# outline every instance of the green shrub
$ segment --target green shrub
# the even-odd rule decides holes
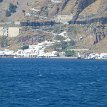
[[[16,12],[16,10],[17,6],[11,3],[9,4],[9,8],[10,9],[6,10],[6,17],[12,16],[11,15],[11,14]]]
[[[9,10],[11,13],[15,13],[16,11],[17,6],[11,3],[9,5]]]
[[[7,10],[6,11],[6,17],[7,17],[11,16],[11,12]]]
[[[3,35],[0,39],[0,46],[3,47],[7,47],[8,45],[8,37],[4,36]]]
[[[66,50],[65,52],[65,56],[70,57],[76,56],[75,55],[75,51],[74,50],[70,51],[72,50]]]
[[[20,48],[24,50],[29,48],[29,46],[25,45]]]

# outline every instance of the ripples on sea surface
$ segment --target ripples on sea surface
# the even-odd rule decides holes
[[[0,107],[107,107],[107,61],[86,60],[81,60],[61,59],[0,59]]]

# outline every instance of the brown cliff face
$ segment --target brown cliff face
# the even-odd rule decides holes
[[[50,0],[29,0],[31,1],[27,0],[3,0],[2,4],[1,2],[0,5],[0,10],[3,11],[4,11],[9,8],[8,7],[9,3],[13,3],[14,4],[18,6],[16,7],[18,7],[16,11],[12,16],[12,17],[15,21],[19,16],[20,20],[22,17],[22,19],[24,18],[22,10],[25,10],[27,14],[29,12],[30,8],[34,7],[42,11],[39,13],[42,15],[46,14],[46,16],[52,17],[58,14],[65,14],[70,15],[68,14],[73,14],[73,20],[76,21],[78,19],[79,15],[83,16],[94,15],[92,14],[97,14],[96,18],[97,17],[103,16],[101,17],[107,16],[107,10],[106,8],[107,4],[107,0],[62,0],[62,2],[58,4],[50,2],[52,1]],[[6,16],[3,13],[4,17]]]
[[[97,43],[101,40],[107,36],[107,25],[106,27],[107,21],[107,0],[100,0],[100,4],[97,12],[96,17],[99,18],[99,21],[98,25],[94,25],[96,26],[95,29],[95,38],[96,36],[95,42],[97,42]]]
[[[107,0],[101,0],[100,5],[98,11],[98,18],[99,16],[103,17],[107,17]]]
[[[90,5],[96,1],[94,0],[77,0],[75,4],[75,6],[73,10],[74,10],[73,13],[73,18],[74,24],[75,22],[78,18],[79,14],[86,8]]]

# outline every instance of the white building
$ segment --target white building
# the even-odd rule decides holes
[[[4,51],[0,51],[0,56],[3,56],[4,55]]]
[[[99,54],[95,53],[91,53],[90,55],[89,53],[88,59],[98,59],[99,58]]]
[[[17,50],[19,51],[15,52],[15,57],[18,58],[29,58],[42,57],[56,57],[57,56],[57,52],[56,51],[50,52],[45,52],[46,47],[53,45],[53,42],[44,41],[46,42],[39,43],[36,45],[29,45],[29,49],[21,50]]]
[[[51,0],[52,3],[61,3],[63,1],[61,0]]]
[[[91,53],[88,57],[88,59],[107,59],[107,53],[103,53],[99,54],[95,53]]]
[[[60,23],[67,24],[68,24],[68,21],[71,21],[73,17],[72,13],[71,15],[59,15],[53,19],[55,20],[55,21]]]
[[[34,49],[27,49],[25,50],[19,50],[16,52],[15,53],[15,57],[18,58],[33,58],[37,57],[38,53],[38,51]]]
[[[10,55],[14,55],[14,51],[13,50],[5,49],[4,51],[4,55],[8,55],[6,56]]]
[[[13,50],[5,49],[6,50],[0,51],[0,56],[14,56],[14,51]]]
[[[98,59],[107,59],[107,53],[101,53]]]
[[[39,12],[40,10],[39,9],[31,8],[30,10],[35,12]]]
[[[14,37],[18,36],[20,32],[20,27],[2,27],[1,25],[0,30],[0,36],[3,36]]]

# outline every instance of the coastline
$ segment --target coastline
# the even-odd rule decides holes
[[[99,60],[99,61],[103,60],[107,60],[105,57],[105,59],[103,58],[99,59],[95,58],[95,59],[90,58],[88,59],[88,58],[74,57],[64,57],[66,56],[60,57],[19,57],[13,56],[9,56],[5,55],[7,56],[0,56],[0,59],[67,59],[78,60]]]

